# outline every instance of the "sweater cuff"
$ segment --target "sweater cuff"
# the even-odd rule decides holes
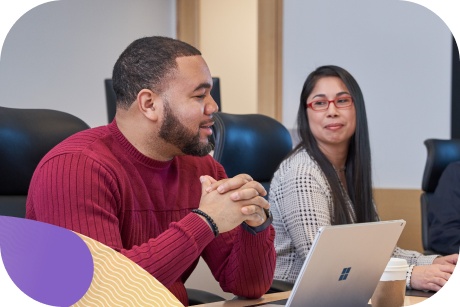
[[[246,243],[252,245],[250,246],[254,246],[268,243],[273,244],[274,238],[274,230],[273,225],[271,225],[262,231],[255,234],[248,232],[241,224],[240,227],[240,235]]]
[[[179,221],[177,223],[179,227],[183,229],[185,233],[190,233],[195,240],[197,245],[204,247],[210,243],[215,237],[213,232],[207,222],[203,220],[200,216],[194,213],[190,213]]]
[[[423,255],[417,259],[415,264],[418,266],[421,265],[431,265],[436,258],[441,256],[437,254],[433,254],[435,255]]]
[[[412,289],[410,285],[412,273],[413,269],[415,265],[410,265],[406,273],[406,288],[408,289]]]

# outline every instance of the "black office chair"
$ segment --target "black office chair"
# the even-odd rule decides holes
[[[113,83],[112,79],[105,79],[104,84],[106,99],[106,104],[108,120],[109,123],[114,119],[116,111],[116,96],[115,92],[113,88]],[[221,98],[220,81],[220,77],[213,77],[213,86],[210,93],[213,98],[216,102],[219,107],[220,112],[222,107],[221,104]]]
[[[228,176],[231,177],[241,173],[247,173],[255,180],[261,183],[268,192],[271,179],[278,166],[292,149],[292,139],[290,134],[286,127],[279,122],[272,118],[261,114],[231,114],[221,112],[214,114],[215,122],[213,127],[215,147],[214,152],[214,158],[223,165]],[[291,290],[293,286],[292,283],[279,280],[274,280],[271,287],[266,293],[282,292]]]
[[[215,121],[213,128],[213,132],[215,145],[214,154],[214,158],[223,165],[228,176],[231,177],[241,173],[247,173],[255,180],[260,182],[268,191],[270,182],[274,173],[280,163],[292,149],[292,141],[291,136],[286,127],[276,120],[270,117],[260,114],[231,114],[219,112],[214,115]]]
[[[220,78],[218,77],[212,77],[213,82],[213,86],[210,92],[211,98],[212,96],[219,108],[219,111],[222,111],[221,94]]]
[[[277,280],[273,280],[272,284],[269,290],[266,292],[267,294],[280,292],[291,291],[294,285],[295,284],[287,281]]]
[[[80,119],[70,114],[56,110],[40,109],[21,109],[0,107],[0,152],[0,215],[8,216],[25,217],[25,205],[29,184],[34,171],[39,162],[46,153],[57,144],[69,136],[79,131],[89,128],[87,124]]]
[[[222,301],[225,301],[225,298],[215,294],[202,290],[190,288],[186,288],[186,290],[188,297],[188,302],[189,306],[204,304]]]
[[[112,79],[105,79],[104,81],[104,85],[106,97],[106,104],[108,120],[109,124],[114,119],[116,111],[116,96],[115,92],[113,88],[113,84]]]
[[[427,151],[427,158],[424,170],[422,181],[421,208],[422,243],[425,254],[431,254],[435,253],[430,246],[429,233],[430,222],[428,214],[428,208],[434,206],[433,199],[434,193],[442,173],[447,166],[452,162],[460,160],[460,139],[428,139],[424,141]]]

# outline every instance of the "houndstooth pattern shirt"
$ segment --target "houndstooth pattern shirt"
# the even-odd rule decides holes
[[[275,275],[274,279],[295,282],[313,242],[318,229],[322,226],[331,225],[332,207],[332,197],[330,187],[325,175],[319,166],[308,154],[305,149],[301,149],[295,154],[282,162],[279,168],[275,173],[270,186],[269,195],[270,208],[273,215],[273,225],[275,229],[275,247],[277,255]],[[410,284],[410,272],[414,265],[422,265],[431,264],[438,255],[425,256],[418,252],[406,250],[396,247],[393,253],[393,257],[406,259],[411,268],[408,274],[407,286]],[[352,203],[344,189],[343,190],[352,220],[357,221]]]

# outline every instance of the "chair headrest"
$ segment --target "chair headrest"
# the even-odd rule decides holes
[[[281,162],[292,149],[292,140],[289,131],[281,123],[270,117],[260,114],[231,114],[220,112],[214,114],[215,122],[213,127],[215,142],[214,158],[223,165],[229,178],[241,173],[246,173],[252,176],[256,180],[260,182],[269,182],[278,166]]]
[[[449,139],[445,140],[441,139],[428,139],[423,142],[427,149],[427,158],[422,180],[422,190],[429,193],[434,192],[442,173],[448,164],[455,161],[460,161],[460,139]]]
[[[0,107],[0,195],[26,195],[31,178],[34,171],[39,162],[47,152],[60,142],[69,136],[79,131],[89,128],[87,124],[80,119],[70,114],[56,110],[38,109],[20,109]]]

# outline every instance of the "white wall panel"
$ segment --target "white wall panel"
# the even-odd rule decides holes
[[[175,1],[149,0],[62,0],[42,4],[26,13],[17,21],[8,34],[3,46],[0,64],[0,105],[9,107],[28,108],[48,108],[60,110],[76,115],[92,126],[107,124],[107,115],[103,79],[111,77],[113,65],[120,54],[134,39],[145,36],[160,35],[176,37],[176,22]]]
[[[354,75],[363,90],[367,110],[373,155],[374,185],[380,188],[420,188],[426,153],[423,141],[427,138],[450,138],[451,52],[451,33],[442,20],[428,9],[410,2],[391,0],[285,0],[284,8],[283,53],[283,122],[289,129],[294,127],[301,89],[306,76],[319,65],[334,64],[344,67]]]

